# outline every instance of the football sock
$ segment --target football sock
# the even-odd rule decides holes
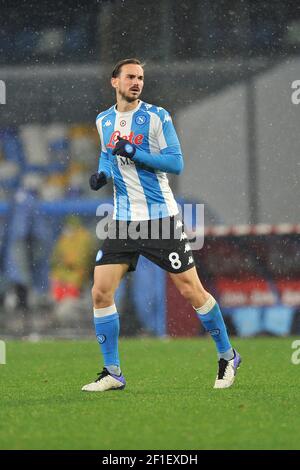
[[[203,306],[199,307],[194,307],[200,320],[206,331],[208,331],[215,342],[217,348],[218,354],[219,359],[222,358],[226,360],[230,360],[234,357],[234,353],[231,345],[229,339],[224,321],[218,304],[214,298],[210,294],[209,298]]]
[[[119,322],[119,314],[117,313],[116,306],[114,305],[104,308],[94,309],[94,322],[96,335],[104,360],[104,365],[110,373],[120,375],[120,365],[118,349],[118,340],[120,327]]]
[[[119,376],[121,375],[121,370],[119,366],[117,366],[111,365],[106,367],[109,373],[114,375]]]

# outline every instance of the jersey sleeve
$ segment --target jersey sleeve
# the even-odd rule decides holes
[[[101,149],[100,156],[99,154],[98,172],[104,172],[107,178],[111,178],[111,165],[108,154],[105,147],[104,142],[102,128],[102,119],[100,119],[96,118],[96,126],[99,134]]]
[[[104,172],[107,178],[111,178],[111,162],[110,162],[108,154],[105,152],[101,151],[99,157],[98,172]]]
[[[139,163],[145,164],[151,168],[161,171],[170,173],[179,174],[182,172],[184,166],[183,157],[178,137],[170,115],[166,110],[161,109],[159,113],[159,117],[156,122],[156,137],[160,151],[160,153],[156,155],[143,152],[137,148],[136,153],[133,160]]]
[[[178,137],[170,115],[166,110],[162,109],[159,114],[159,120],[157,121],[157,125],[156,134],[159,146],[161,151],[167,148],[173,152],[182,153]]]

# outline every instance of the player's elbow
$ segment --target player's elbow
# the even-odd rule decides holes
[[[176,162],[173,169],[173,173],[177,175],[180,175],[182,172],[184,168],[184,163],[182,158],[180,155],[180,158],[176,159]]]

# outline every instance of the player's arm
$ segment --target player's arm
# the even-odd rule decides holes
[[[104,149],[101,143],[101,152],[99,156],[98,172],[91,175],[89,182],[91,189],[96,191],[108,183],[107,182],[111,177],[111,164],[107,153]],[[98,126],[98,123],[96,119],[96,125],[99,133],[100,143],[103,139],[102,131],[100,122]]]
[[[108,155],[103,152],[101,152],[99,159],[98,172],[91,175],[89,181],[90,187],[91,189],[96,191],[98,190],[105,185],[106,185],[108,180],[111,176],[111,174],[110,163],[108,159]]]
[[[106,176],[107,179],[110,179],[112,177],[111,172],[111,163],[108,156],[107,152],[101,151],[100,155],[99,156],[98,173],[103,172]]]
[[[183,157],[179,141],[173,124],[170,116],[164,109],[159,119],[156,135],[160,149],[160,153],[156,155],[148,153],[142,150],[125,140],[120,138],[112,154],[119,154],[131,158],[136,163],[144,164],[148,167],[168,173],[179,174],[182,172],[184,166]]]
[[[179,175],[182,171],[184,166],[182,154],[180,148],[176,147],[168,147],[161,150],[160,154],[156,155],[147,153],[142,151],[137,148],[133,161],[139,163],[144,164],[151,168],[165,172]]]

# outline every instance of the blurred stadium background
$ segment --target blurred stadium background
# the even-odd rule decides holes
[[[92,335],[91,289],[94,257],[102,242],[96,237],[97,207],[101,202],[111,202],[111,185],[97,194],[89,190],[88,177],[98,167],[99,140],[95,126],[96,115],[115,101],[109,79],[112,67],[118,59],[135,56],[146,62],[146,81],[142,100],[166,107],[172,114],[180,137],[186,164],[183,176],[170,178],[178,201],[205,204],[205,241],[203,249],[195,253],[201,278],[221,303],[230,331],[240,336],[300,334],[300,265],[299,142],[300,106],[292,102],[292,83],[300,78],[300,10],[298,2],[272,0],[158,1],[112,0],[92,1],[68,0],[42,3],[34,0],[1,2],[0,61],[0,78],[6,85],[6,104],[0,104],[0,335],[15,336],[38,335],[72,337]],[[164,272],[144,259],[140,259],[136,273],[127,276],[119,288],[117,301],[122,317],[122,335],[193,336],[203,333],[191,309],[177,293]]]

